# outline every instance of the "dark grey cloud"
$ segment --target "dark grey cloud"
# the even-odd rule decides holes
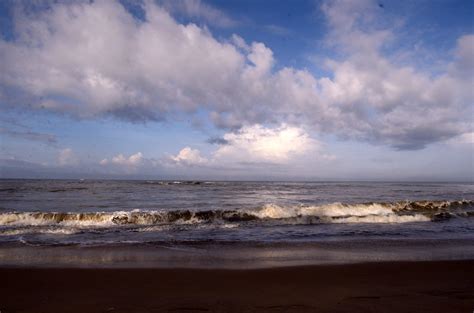
[[[229,144],[229,141],[221,137],[212,137],[207,140],[208,143],[218,145],[225,145]]]
[[[40,133],[29,130],[25,131],[19,131],[0,127],[0,135],[3,135],[8,136],[14,138],[39,142],[45,143],[50,145],[54,145],[57,143],[57,139],[55,135],[52,134]]]

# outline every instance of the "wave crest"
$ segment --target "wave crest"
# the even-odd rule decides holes
[[[25,226],[58,225],[81,227],[107,227],[125,225],[195,224],[206,223],[222,223],[269,222],[276,221],[280,223],[303,224],[326,223],[397,223],[438,221],[456,217],[464,218],[474,216],[474,201],[470,200],[460,201],[421,201],[385,203],[372,203],[350,204],[334,203],[315,206],[282,206],[270,204],[255,209],[195,211],[191,210],[156,211],[144,211],[136,210],[128,212],[123,211],[107,212],[68,213],[52,212],[12,212],[0,214],[0,226]]]

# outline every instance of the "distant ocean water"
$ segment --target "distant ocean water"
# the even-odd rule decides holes
[[[177,246],[192,243],[303,243],[359,240],[442,240],[474,240],[474,185],[470,183],[396,183],[336,182],[247,182],[165,181],[53,180],[0,180],[0,244],[14,243],[27,246],[99,246],[149,244],[165,244]]]

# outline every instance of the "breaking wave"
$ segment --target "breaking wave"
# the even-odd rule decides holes
[[[126,225],[131,226],[135,225],[152,226],[157,225],[219,223],[228,225],[246,223],[275,222],[279,224],[307,224],[330,223],[396,223],[442,221],[453,217],[464,218],[474,216],[474,201],[422,201],[383,203],[372,203],[350,204],[335,203],[316,206],[282,206],[271,204],[253,209],[217,210],[200,211],[186,210],[160,211],[142,210],[106,212],[90,212],[82,213],[70,212],[66,213],[54,212],[8,212],[0,214],[0,226],[44,226],[49,225],[100,228]]]

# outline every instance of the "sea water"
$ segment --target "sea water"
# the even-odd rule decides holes
[[[41,247],[44,257],[55,255],[56,251],[67,251],[68,256],[79,253],[78,261],[87,247],[87,261],[101,263],[107,250],[111,264],[115,261],[119,250],[123,264],[135,258],[124,251],[132,251],[141,256],[143,264],[176,257],[209,258],[225,255],[231,260],[248,258],[249,263],[263,255],[269,260],[327,260],[334,261],[394,258],[410,259],[410,254],[416,258],[471,258],[474,254],[474,183],[334,182],[248,182],[180,181],[68,180],[0,180],[0,249],[0,263],[33,262],[39,251],[30,247]],[[159,248],[161,252],[146,260],[149,251]]]

